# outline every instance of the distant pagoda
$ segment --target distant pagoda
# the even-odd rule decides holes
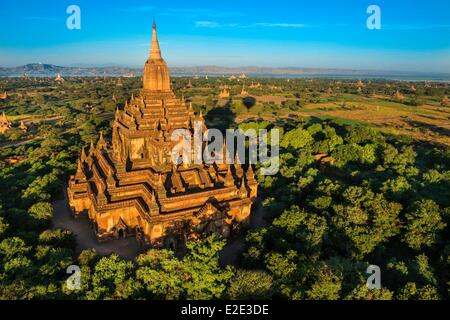
[[[117,108],[112,131],[112,147],[108,145],[102,134],[95,145],[92,141],[88,151],[82,148],[76,174],[70,177],[68,192],[70,206],[76,215],[87,212],[94,225],[95,232],[99,240],[135,235],[143,243],[156,246],[176,247],[179,242],[205,234],[216,233],[226,238],[234,228],[249,222],[252,203],[257,195],[257,182],[251,165],[245,170],[238,164],[233,165],[225,164],[215,165],[197,164],[187,164],[177,165],[172,162],[172,150],[175,143],[170,139],[172,132],[177,129],[188,129],[192,134],[194,122],[198,121],[207,129],[202,115],[195,115],[192,108],[176,97],[172,90],[168,67],[162,57],[154,23],[150,55],[144,66],[143,81],[143,88],[139,95],[125,102],[123,110]]]
[[[55,81],[59,83],[63,83],[65,81],[63,77],[62,77],[60,73],[58,73],[55,79]]]
[[[246,90],[245,88],[245,84],[244,83],[240,94],[240,96],[244,97],[242,96],[247,96],[249,94]]]
[[[222,90],[219,94],[219,98],[224,99],[226,99],[230,97],[230,93],[227,86],[225,85]]]
[[[397,100],[401,101],[405,99],[405,97],[401,94],[399,90],[397,90],[393,95],[393,97],[396,101]]]
[[[0,117],[0,134],[4,134],[5,133],[10,129],[11,129],[12,125],[5,113],[4,111]]]
[[[359,88],[363,89],[365,86],[365,84],[361,81],[363,80],[358,80],[358,82],[356,84],[357,88]]]
[[[19,130],[20,128],[23,132],[27,132],[28,130],[28,128],[25,124],[23,120],[20,121]]]

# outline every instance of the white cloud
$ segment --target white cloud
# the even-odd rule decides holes
[[[243,25],[235,23],[230,23],[226,24],[220,23],[216,21],[195,21],[195,23],[196,27],[209,28],[251,28],[264,27],[287,28],[302,28],[306,26],[304,24],[292,23],[255,23],[247,25]]]
[[[209,28],[216,28],[222,26],[218,23],[213,21],[196,21],[195,23],[196,27]]]
[[[255,23],[254,26],[268,27],[272,27],[291,28],[302,28],[306,26],[304,24],[292,23]]]
[[[243,13],[236,11],[228,11],[216,10],[205,8],[160,8],[158,15],[173,16],[181,16],[187,18],[217,18],[223,18],[238,17],[243,16]]]
[[[116,8],[116,10],[127,12],[139,12],[137,13],[144,12],[153,12],[158,8],[154,6],[130,6],[132,7],[120,8]]]
[[[419,30],[440,29],[446,29],[450,28],[450,25],[446,24],[431,24],[427,25],[411,24],[382,24],[382,29],[391,30]]]

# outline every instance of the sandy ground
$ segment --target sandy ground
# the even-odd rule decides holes
[[[100,256],[105,256],[114,253],[118,254],[121,258],[133,259],[141,253],[143,253],[137,240],[133,237],[125,239],[111,240],[101,243],[97,242],[96,238],[93,231],[91,223],[86,215],[76,218],[73,217],[72,213],[67,200],[67,193],[64,187],[64,199],[53,202],[54,211],[53,228],[69,229],[77,236],[77,247],[76,252],[77,254],[85,249],[94,248]],[[220,254],[220,261],[221,265],[235,265],[239,256],[245,248],[244,234],[238,237],[232,240],[226,245]],[[265,213],[260,202],[254,204],[255,208],[252,214],[250,224],[250,229],[253,230],[265,226],[264,214]]]
[[[75,219],[68,204],[66,191],[64,187],[64,199],[53,202],[54,211],[53,228],[69,229],[77,236],[77,254],[85,249],[94,248],[99,255],[105,256],[114,253],[118,254],[121,258],[132,259],[142,252],[140,246],[134,236],[126,239],[112,240],[101,243],[97,242],[97,241],[90,222],[87,216],[82,216]]]
[[[245,235],[240,235],[239,237],[233,240],[226,245],[220,254],[220,262],[222,266],[227,265],[236,265],[239,257],[243,252],[245,248]],[[267,224],[264,218],[266,212],[265,211],[259,199],[253,206],[255,208],[252,213],[250,223],[250,230],[254,230],[263,227]]]

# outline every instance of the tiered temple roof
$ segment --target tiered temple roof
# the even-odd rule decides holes
[[[96,145],[92,142],[88,150],[82,148],[76,174],[70,178],[68,190],[70,204],[75,214],[88,213],[90,218],[94,221],[96,233],[99,239],[134,234],[145,243],[156,245],[172,244],[188,237],[196,237],[205,232],[214,232],[226,237],[235,226],[248,223],[252,202],[257,196],[257,184],[251,164],[245,172],[240,165],[212,165],[188,163],[176,164],[172,162],[172,150],[177,142],[170,141],[173,131],[177,129],[187,129],[193,135],[195,121],[200,122],[204,131],[206,127],[202,114],[194,115],[191,103],[188,107],[183,99],[178,99],[172,91],[170,77],[166,62],[162,58],[154,23],[150,53],[144,67],[143,86],[141,93],[126,100],[123,108],[117,108],[113,125],[111,146],[105,141],[102,132]]]

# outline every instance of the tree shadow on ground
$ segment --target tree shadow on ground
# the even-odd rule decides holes
[[[247,109],[248,110],[252,108],[256,103],[256,99],[254,97],[250,96],[247,96],[242,98],[242,102]]]
[[[443,127],[427,123],[415,120],[406,120],[407,123],[415,128],[424,129],[426,129],[434,133],[448,137],[450,137],[450,129]]]
[[[236,115],[231,109],[231,101],[228,101],[224,106],[218,107],[211,110],[206,114],[205,118],[208,128],[213,128],[221,130],[223,133],[227,129],[232,127],[235,122]]]

